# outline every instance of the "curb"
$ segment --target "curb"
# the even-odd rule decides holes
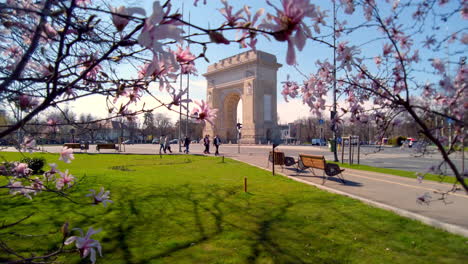
[[[455,225],[443,222],[433,218],[428,217],[418,214],[399,208],[365,198],[352,194],[351,194],[318,184],[300,179],[295,177],[286,175],[282,173],[278,172],[277,174],[286,177],[295,181],[307,184],[329,192],[349,197],[358,200],[374,207],[386,210],[391,211],[401,216],[405,217],[422,222],[423,223],[443,230],[454,234],[463,236],[468,238],[468,229]],[[242,161],[236,158],[228,157],[234,160],[262,169],[266,171],[270,171],[268,169]]]

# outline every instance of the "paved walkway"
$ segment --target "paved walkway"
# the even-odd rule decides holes
[[[283,171],[280,166],[274,166],[277,173],[302,182],[311,184],[323,189],[342,194],[361,200],[372,205],[393,211],[401,215],[413,218],[434,226],[468,237],[468,196],[465,191],[460,190],[447,196],[445,202],[441,200],[436,200],[442,196],[433,192],[443,192],[448,190],[453,186],[449,184],[430,181],[424,181],[420,183],[415,179],[396,176],[379,173],[348,169],[347,168],[343,174],[347,184],[343,184],[334,177],[330,178],[322,185],[322,177],[314,176],[310,171],[298,173],[291,167],[285,167]],[[262,155],[250,153],[246,155],[231,155],[231,157],[258,167],[267,168],[267,154]],[[427,192],[430,194],[435,201],[431,202],[430,205],[421,205],[416,202],[417,197]],[[271,171],[271,163],[268,169]],[[315,172],[321,173],[320,169]]]
[[[449,184],[430,181],[424,181],[420,183],[415,179],[401,177],[379,173],[348,169],[343,173],[347,184],[343,184],[333,177],[328,180],[322,186],[322,178],[314,175],[307,171],[299,174],[291,167],[285,167],[283,171],[280,166],[275,166],[276,172],[292,179],[306,183],[333,192],[349,196],[375,206],[396,212],[401,215],[412,218],[448,231],[468,237],[468,196],[466,192],[460,190],[447,196],[445,200],[437,200],[441,196],[437,193],[449,190],[453,186]],[[267,157],[269,149],[264,148],[248,150],[244,148],[241,154],[237,154],[237,148],[224,146],[223,155],[267,170]],[[126,147],[126,154],[155,154],[158,146],[150,145],[131,145]],[[430,205],[418,204],[415,199],[424,193],[428,193],[434,198]],[[194,144],[191,148],[192,153],[201,153],[202,147]],[[62,147],[45,147],[48,152],[58,152]],[[268,170],[272,170],[270,165]]]

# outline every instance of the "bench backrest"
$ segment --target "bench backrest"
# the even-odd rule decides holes
[[[116,146],[116,144],[108,143],[103,143],[101,144],[97,144],[97,148],[102,149],[114,149],[118,148]]]
[[[285,156],[284,152],[276,152],[275,150],[274,155],[275,153],[274,160],[275,164],[273,165],[284,165]],[[270,151],[269,154],[269,161],[272,162],[273,162],[273,158],[272,153],[274,152]]]
[[[324,156],[320,155],[316,155],[300,154],[299,156],[304,166],[309,167],[326,170],[325,169],[326,164]]]
[[[71,148],[81,148],[81,144],[79,143],[66,143],[62,146],[66,147]]]

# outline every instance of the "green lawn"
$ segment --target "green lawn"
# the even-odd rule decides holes
[[[71,196],[82,201],[88,201],[83,196],[92,188],[103,186],[111,190],[112,204],[106,208],[100,206],[80,206],[56,197],[52,194],[41,194],[31,201],[19,196],[12,199],[4,190],[0,192],[0,221],[9,223],[32,212],[37,213],[13,231],[24,234],[41,234],[46,235],[24,239],[7,233],[14,230],[0,230],[0,239],[22,252],[31,248],[40,253],[44,250],[53,248],[61,239],[60,233],[54,233],[67,219],[72,227],[91,228],[104,228],[95,238],[102,242],[104,258],[98,258],[97,263],[458,263],[468,263],[468,239],[454,235],[367,205],[355,200],[323,191],[239,162],[228,159],[222,164],[220,158],[196,156],[158,156],[147,155],[75,154],[76,160],[68,165],[58,160],[58,154],[34,154],[45,156],[49,162],[59,163],[59,169],[68,168],[73,175],[81,179],[79,186],[73,189]],[[70,253],[58,259],[64,263],[90,263],[86,261],[80,262],[78,255]],[[0,153],[9,160],[18,159],[19,153]],[[248,193],[243,192],[243,177],[248,177]],[[5,260],[6,252],[0,251],[0,261]]]
[[[416,179],[417,177],[416,172],[412,171],[398,170],[397,169],[381,168],[359,164],[355,164],[351,165],[348,163],[332,162],[330,163],[335,163],[339,165],[343,168],[350,168],[352,169],[368,171],[381,173]],[[424,180],[429,180],[433,181],[450,183],[452,184],[456,182],[456,178],[449,176],[444,176],[433,174],[424,174]],[[464,180],[467,181],[467,179]]]

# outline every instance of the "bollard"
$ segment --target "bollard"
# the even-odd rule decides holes
[[[244,177],[244,192],[247,192],[247,177]]]
[[[224,158],[225,158],[223,154],[222,159],[222,163],[226,162],[224,160]]]

